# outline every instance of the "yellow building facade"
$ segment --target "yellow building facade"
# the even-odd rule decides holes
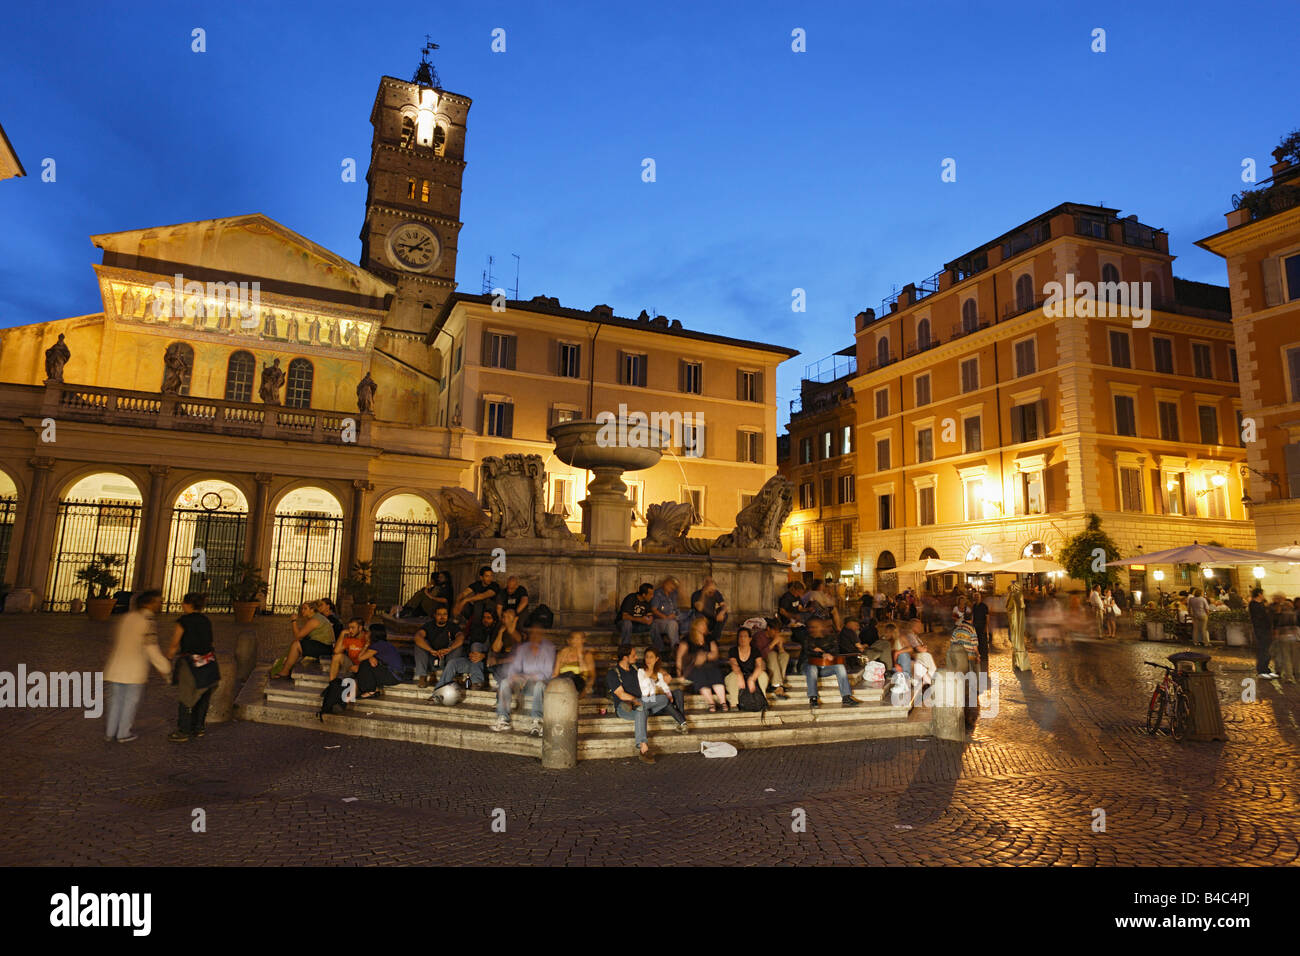
[[[1107,208],[1065,203],[947,264],[939,273],[856,318],[857,374],[847,382],[854,392],[858,545],[852,568],[868,588],[905,586],[889,568],[927,557],[955,561],[1050,556],[1096,512],[1125,555],[1210,539],[1228,546],[1253,547],[1255,533],[1243,506],[1236,345],[1224,290],[1173,278],[1166,234]],[[1150,586],[1137,571],[1132,585],[1147,591]]]

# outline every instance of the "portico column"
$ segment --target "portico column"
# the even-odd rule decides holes
[[[29,485],[29,492],[25,503],[25,516],[22,539],[17,558],[15,578],[15,589],[33,589],[32,574],[42,515],[48,493],[49,479],[56,460],[46,457],[34,457],[27,460],[32,472],[32,479]]]
[[[246,540],[245,559],[248,563],[260,566],[264,529],[269,509],[269,486],[273,476],[268,473],[256,473],[254,476],[257,486],[253,501]]]
[[[153,465],[149,467],[150,477],[149,496],[142,523],[140,538],[137,544],[137,553],[136,572],[132,590],[141,590],[152,586],[161,587],[163,583],[154,579],[156,568],[157,539],[162,526],[161,513],[165,480],[170,471],[170,467],[165,465]]]
[[[363,527],[369,491],[373,490],[373,483],[359,479],[352,482],[353,489],[348,538],[346,545],[344,574],[349,573],[354,564],[359,560],[361,533]]]

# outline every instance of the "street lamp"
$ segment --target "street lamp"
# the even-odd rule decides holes
[[[1157,569],[1153,573],[1154,580],[1159,582],[1164,580],[1165,574],[1162,570]]]
[[[1262,580],[1265,575],[1265,569],[1261,566],[1255,566],[1252,571],[1253,575],[1256,580]]]

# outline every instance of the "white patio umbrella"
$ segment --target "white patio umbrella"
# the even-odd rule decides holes
[[[1300,544],[1295,544],[1272,549],[1268,553],[1279,557],[1291,563],[1295,563],[1300,562]]]
[[[1242,565],[1279,560],[1279,555],[1271,553],[1201,544],[1195,542],[1191,545],[1135,556],[1130,558],[1108,562],[1106,566],[1124,566],[1136,564],[1157,564],[1176,565],[1181,564],[1204,565]]]
[[[936,558],[926,558],[915,561],[907,562],[892,569],[890,569],[900,574],[917,573],[929,574],[934,573],[940,573],[958,564],[958,562],[941,560]]]
[[[932,573],[960,573],[983,574],[992,573],[998,569],[998,563],[981,560],[971,560],[959,563],[939,571],[927,572]]]
[[[1015,573],[1063,573],[1067,570],[1059,563],[1040,557],[1028,557],[1002,564],[995,564],[994,569],[1000,572]]]

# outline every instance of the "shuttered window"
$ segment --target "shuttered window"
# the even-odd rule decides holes
[[[492,367],[512,370],[516,368],[516,336],[507,334],[485,331],[483,337],[483,365]]]

